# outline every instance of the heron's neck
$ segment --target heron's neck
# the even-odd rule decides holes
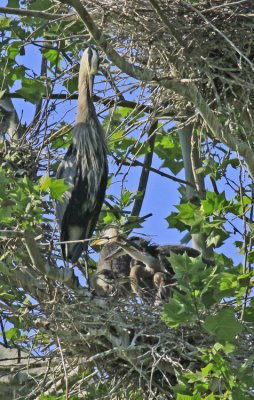
[[[91,100],[89,85],[88,79],[89,79],[87,74],[83,74],[85,75],[79,81],[79,88],[78,103],[77,110],[76,123],[86,122],[88,121],[92,111],[93,107],[92,98]]]

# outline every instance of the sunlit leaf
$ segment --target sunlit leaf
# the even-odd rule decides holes
[[[64,183],[64,179],[52,179],[50,183],[49,190],[50,188],[50,194],[52,198],[61,201],[63,201],[62,196],[64,192],[70,188],[70,186],[69,186]]]
[[[21,334],[20,335],[20,330],[17,328],[13,327],[13,328],[8,329],[5,333],[6,338],[9,339],[13,340],[14,339],[19,338]]]
[[[199,206],[193,203],[187,202],[189,203],[180,204],[180,205],[176,207],[179,211],[179,212],[178,216],[179,220],[193,228],[197,227],[197,228],[199,232],[199,227],[204,221],[204,217],[201,212]]]
[[[193,395],[177,394],[176,400],[201,400],[201,397],[197,395],[191,396]]]
[[[61,59],[59,51],[55,50],[57,49],[43,49],[43,51],[42,52],[44,57],[49,61],[51,65],[53,65],[60,62],[60,58]]]
[[[41,190],[45,192],[49,189],[52,182],[52,180],[47,174],[45,175],[44,175],[40,178],[39,183],[39,187]]]
[[[213,192],[207,191],[206,192],[206,199],[201,201],[202,207],[204,211],[205,215],[210,215],[217,212],[221,210],[225,211],[227,206],[229,205],[229,203],[226,199],[225,197],[225,193],[223,192],[219,194]]]
[[[11,19],[6,17],[1,17],[0,20],[0,29],[3,30],[9,27],[11,22]]]

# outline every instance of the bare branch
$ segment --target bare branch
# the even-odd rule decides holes
[[[152,122],[148,133],[148,139],[149,149],[146,154],[144,160],[144,162],[139,182],[139,185],[137,191],[143,193],[135,200],[134,205],[131,214],[131,216],[139,216],[141,210],[145,195],[145,193],[148,181],[149,173],[152,163],[153,154],[156,135],[155,131],[156,131],[158,125],[158,121],[154,121],[156,122]]]
[[[192,183],[188,181],[181,179],[169,174],[155,168],[146,166],[146,169],[157,174],[161,176],[169,179],[176,182],[187,185],[193,187],[195,187],[196,186]],[[124,165],[139,166],[144,167],[145,165],[145,164],[137,160],[133,160],[127,157],[124,161],[121,161],[122,164]],[[114,157],[115,160],[118,165],[121,162],[119,160]]]
[[[222,36],[225,41],[230,44],[231,47],[249,64],[253,72],[254,70],[254,65],[250,60],[250,59],[243,54],[228,37],[220,30],[213,24],[198,10],[189,3],[183,0],[181,0],[183,4],[194,11],[208,24],[212,27],[214,31],[215,31],[221,36]]]
[[[205,187],[204,178],[202,174],[197,174],[196,171],[197,168],[201,167],[201,162],[198,151],[196,137],[192,140],[193,135],[195,135],[193,132],[193,127],[189,125],[182,129],[179,129],[178,133],[180,141],[184,164],[184,167],[186,180],[190,181],[194,186],[186,186],[186,197],[188,201],[192,201],[195,197],[201,199],[205,197]],[[207,247],[206,242],[206,235],[202,233],[195,233],[191,235],[193,247],[201,252],[202,256],[206,258],[212,258],[213,254],[212,249]]]
[[[180,46],[185,47],[184,43],[179,35],[173,26],[170,25],[170,23],[167,18],[166,15],[161,9],[156,0],[149,0],[149,1],[160,19],[164,24],[167,29],[176,41]]]
[[[90,298],[91,294],[88,289],[83,288],[79,286],[79,282],[72,269],[68,268],[58,268],[52,264],[49,265],[47,261],[43,258],[39,250],[36,242],[34,238],[30,232],[25,232],[19,231],[19,232],[7,230],[0,230],[0,236],[5,237],[10,237],[14,238],[17,237],[22,238],[25,245],[34,268],[43,275],[45,275],[49,278],[55,281],[59,281],[67,286],[71,289],[86,297]]]
[[[29,16],[50,20],[64,19],[68,19],[72,20],[75,16],[75,14],[57,14],[49,13],[42,11],[31,10],[16,8],[4,7],[0,6],[0,12],[5,14],[16,15],[25,16]]]
[[[110,108],[116,105],[119,106],[126,107],[149,113],[150,113],[154,110],[151,106],[142,104],[135,101],[125,99],[123,96],[118,99],[106,98],[93,94],[93,100]],[[48,96],[43,94],[43,99],[54,100],[77,100],[79,95],[75,93],[73,94],[53,93]],[[24,98],[20,94],[16,93],[6,93],[5,96],[7,98],[20,99]],[[174,113],[170,110],[164,110],[167,112],[163,112],[163,116],[173,117]]]

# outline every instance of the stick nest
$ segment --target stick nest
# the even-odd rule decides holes
[[[193,82],[210,106],[220,117],[222,123],[237,125],[244,137],[246,130],[253,127],[252,114],[254,95],[253,87],[254,75],[254,27],[253,23],[254,13],[252,0],[233,1],[229,0],[213,0],[201,1],[196,3],[178,0],[142,1],[109,0],[92,2],[84,0],[83,3],[95,21],[104,33],[108,34],[115,48],[122,52],[129,61],[143,67],[147,67],[154,72],[157,77],[176,79],[183,82]],[[175,111],[177,116],[181,112],[195,113],[191,106],[179,96],[162,89],[160,93],[162,99],[166,99]]]
[[[198,370],[204,366],[200,356],[200,348],[213,346],[213,342],[198,325],[188,326],[182,326],[176,329],[169,329],[160,318],[162,306],[145,305],[133,298],[120,299],[113,296],[108,298],[95,297],[91,299],[73,293],[63,288],[50,288],[51,295],[47,298],[46,292],[38,294],[42,308],[34,310],[34,314],[24,312],[25,324],[33,329],[40,329],[38,339],[33,342],[34,350],[36,341],[41,361],[37,374],[34,365],[35,360],[30,356],[28,362],[20,365],[28,371],[30,378],[16,389],[21,396],[27,393],[27,400],[37,399],[40,394],[61,394],[66,386],[70,396],[79,394],[80,398],[84,398],[93,392],[99,394],[101,399],[131,398],[131,393],[137,392],[138,387],[144,398],[169,399],[174,398],[172,387],[177,384],[178,377],[183,373]],[[253,351],[253,344],[247,337],[248,346],[244,349],[239,349],[239,360],[234,359],[234,365],[242,363],[247,352]],[[52,343],[51,347],[43,344]]]

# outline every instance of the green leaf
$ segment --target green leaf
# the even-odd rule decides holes
[[[183,167],[181,148],[180,147],[178,138],[171,134],[167,134],[163,129],[161,135],[157,135],[155,143],[155,152],[160,159],[163,160],[161,167],[166,167],[170,169],[176,175]]]
[[[199,395],[192,395],[194,396],[182,394],[177,394],[176,400],[201,400],[201,396]]]
[[[42,52],[45,58],[49,61],[50,61],[51,66],[59,63],[61,58],[60,55],[59,51],[58,51],[54,49],[46,49],[48,48],[44,49],[43,48]]]
[[[50,132],[50,135],[54,136],[54,138],[51,143],[51,148],[54,149],[65,148],[69,147],[72,140],[73,132],[73,130],[71,126],[67,124],[63,123],[64,124],[61,124],[59,129]]]
[[[4,196],[7,184],[8,184],[8,179],[6,177],[5,173],[1,167],[0,168],[0,197],[4,198],[6,196]]]
[[[169,260],[175,274],[174,276],[183,289],[184,287],[189,288],[191,283],[192,290],[197,289],[202,289],[204,286],[203,279],[210,277],[211,269],[206,267],[201,258],[201,257],[194,258],[190,258],[186,253],[182,255],[177,254],[172,252],[170,255]]]
[[[70,78],[65,80],[65,82],[63,84],[68,90],[70,93],[75,93],[73,92],[77,91],[78,87],[78,77],[76,76],[74,76]]]
[[[125,188],[122,197],[121,195],[121,200],[123,204],[124,205],[128,205],[129,203],[129,201],[131,197],[132,193],[126,189]]]
[[[14,218],[13,218],[12,214],[13,210],[13,206],[7,206],[9,207],[4,206],[4,203],[1,203],[0,213],[0,217],[1,223],[8,225],[12,222]]]
[[[1,17],[0,20],[0,30],[3,30],[9,27],[11,22],[11,19],[4,16],[5,17]]]
[[[220,291],[225,291],[231,289],[235,289],[237,285],[237,278],[234,274],[226,272],[221,272],[219,277],[220,279],[218,287]]]
[[[17,93],[27,100],[34,104],[37,104],[45,93],[45,88],[44,83],[38,80],[34,79],[26,78],[24,77],[22,80],[22,88],[16,91],[16,93]]]
[[[232,391],[232,400],[249,400],[253,399],[253,396],[248,396],[247,398],[247,394],[245,390],[244,391],[240,388],[234,388]]]
[[[5,333],[7,339],[8,339],[12,340],[20,337],[21,336],[20,331],[18,328],[13,327],[13,328],[8,329]]]
[[[122,118],[123,117],[124,119],[131,113],[132,109],[128,107],[118,107],[118,111]]]
[[[223,345],[223,350],[226,355],[227,355],[234,352],[236,348],[236,347],[233,343],[227,342]]]
[[[245,321],[249,322],[254,323],[254,301],[253,297],[250,301],[250,302],[246,307],[244,311],[244,321]]]
[[[207,317],[204,322],[203,327],[206,331],[210,333],[215,335],[218,342],[222,342],[223,343],[227,341],[231,342],[234,341],[236,335],[243,329],[243,325],[237,321],[234,314],[234,310],[230,308],[226,308],[219,311],[216,315]]]
[[[71,187],[64,183],[64,179],[52,179],[50,183],[49,190],[50,188],[50,194],[52,198],[61,201],[63,201],[62,197],[63,193],[69,189]]]
[[[210,246],[219,247],[223,244],[225,239],[227,239],[229,235],[228,234],[224,228],[213,228],[207,238],[206,243],[208,247]]]
[[[166,325],[172,328],[176,328],[183,323],[192,322],[196,320],[197,316],[195,310],[192,306],[190,299],[189,300],[187,296],[185,298],[185,302],[181,302],[178,300],[174,299],[170,299],[168,303],[164,305],[164,310],[161,314],[161,317],[163,321],[164,321]]]
[[[200,207],[195,204],[189,202],[187,203],[181,204],[176,207],[179,211],[178,217],[181,221],[187,225],[192,227],[196,225],[198,225],[204,221],[204,217],[200,212]]]
[[[110,127],[110,132],[117,131],[119,131],[118,127],[122,121],[122,117],[119,111],[117,107],[114,111],[110,110],[108,114],[109,115],[106,115],[103,121],[103,126],[106,132]],[[124,130],[121,130],[122,134],[124,133]]]
[[[42,176],[39,181],[39,189],[44,192],[48,191],[48,189],[49,189],[52,182],[52,179],[48,176],[50,175],[46,174]]]
[[[27,68],[22,65],[20,65],[13,68],[12,69],[10,76],[10,85],[13,85],[15,81],[20,79],[22,80],[24,78]]]
[[[111,223],[115,220],[115,217],[113,213],[109,212],[107,212],[105,216],[103,218],[103,222],[106,226],[107,225]]]
[[[9,269],[6,265],[5,263],[1,262],[0,263],[0,272],[7,276],[10,275],[11,271]],[[4,260],[5,256],[6,256],[5,254],[1,254],[0,260]]]
[[[215,192],[206,191],[206,199],[201,201],[203,212],[204,210],[205,215],[210,215],[214,213],[218,213],[218,211],[225,211],[226,207],[230,204],[226,199],[225,197],[225,193],[223,192],[219,194],[213,193]]]
[[[175,228],[179,230],[181,232],[185,231],[187,227],[178,217],[178,213],[174,212],[172,212],[169,216],[165,218],[168,223],[168,227],[171,228]]]
[[[8,46],[7,52],[9,60],[14,60],[17,55],[20,54],[20,49],[23,44],[23,42],[17,41],[13,42]]]

